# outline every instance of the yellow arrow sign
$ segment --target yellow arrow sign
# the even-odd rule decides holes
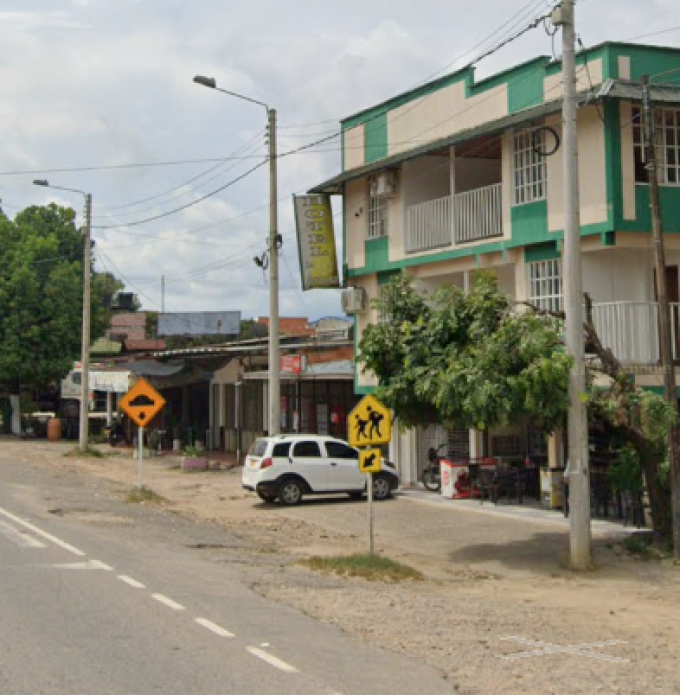
[[[362,447],[389,443],[391,439],[391,415],[388,408],[372,395],[366,395],[351,412],[348,418],[348,440],[351,445],[357,447]]]
[[[379,473],[381,469],[381,458],[382,454],[380,449],[374,448],[376,449],[364,449],[359,452],[359,468],[362,473]]]

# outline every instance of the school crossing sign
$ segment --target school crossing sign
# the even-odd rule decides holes
[[[390,443],[391,437],[391,415],[388,408],[372,395],[366,395],[351,412],[348,418],[348,440],[351,446],[363,447]]]

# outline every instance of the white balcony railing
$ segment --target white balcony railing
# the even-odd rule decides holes
[[[593,322],[603,345],[611,349],[615,356],[623,363],[652,364],[660,360],[658,324],[658,306],[657,302],[620,302],[598,303],[593,305]],[[680,313],[680,304],[671,303],[671,336],[673,359],[677,360],[680,353],[678,342],[678,333]]]
[[[412,205],[407,208],[406,243],[406,251],[410,253],[451,245],[452,241],[451,214],[451,208],[452,200],[450,196],[432,200],[422,203]]]
[[[406,217],[405,244],[406,252],[411,253],[498,236],[502,233],[501,183],[408,206]]]
[[[454,235],[456,243],[462,243],[502,235],[501,183],[454,195]]]

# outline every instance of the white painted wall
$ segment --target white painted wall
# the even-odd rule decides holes
[[[450,194],[450,160],[448,156],[425,156],[404,162],[400,176],[401,180],[401,189],[403,193],[404,203],[407,206],[447,196]]]
[[[476,158],[459,158],[454,161],[456,188],[455,193],[460,193],[495,184],[500,183],[502,179],[502,169],[500,160],[496,160]]]
[[[346,130],[344,134],[344,162],[345,170],[349,170],[364,165],[365,161],[365,149],[364,132],[365,126],[362,124],[353,128]]]
[[[594,303],[621,301],[654,301],[652,266],[653,262],[651,246],[648,253],[638,249],[615,248],[584,253],[582,257],[583,281],[584,291],[590,294]]]
[[[388,117],[388,130],[389,156],[435,140],[502,117],[507,115],[507,85],[501,85],[466,100],[464,83],[460,81],[448,87],[441,89],[418,100],[411,101],[389,112]]]
[[[347,182],[346,187],[346,246],[345,255],[348,268],[353,269],[365,267],[365,242],[367,234],[367,222],[368,218],[367,203],[367,180],[363,178]]]
[[[622,102],[620,106],[621,140],[621,169],[622,185],[623,207],[623,218],[627,220],[636,220],[635,177],[634,156],[632,123],[632,105],[627,102]],[[616,171],[613,175],[617,175]]]
[[[588,61],[587,70],[581,66],[577,66],[576,71],[576,90],[581,91],[602,83],[603,77],[602,58]],[[544,95],[545,101],[550,101],[562,98],[562,72],[561,71],[544,79]]]
[[[357,345],[360,340],[364,330],[371,323],[376,323],[378,319],[377,311],[371,307],[371,300],[377,298],[378,292],[377,275],[374,274],[357,278],[356,287],[362,286],[366,292],[369,309],[365,313],[357,315]],[[378,382],[374,374],[366,372],[362,370],[358,370],[357,375],[357,382],[359,386],[377,386]]]

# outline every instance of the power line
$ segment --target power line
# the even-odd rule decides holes
[[[193,206],[234,185],[256,171],[267,163],[267,158],[238,177],[228,182],[222,186],[199,198],[175,209],[147,218],[119,225],[92,225],[96,229],[115,229],[124,226],[135,226],[160,219],[176,213]]]

